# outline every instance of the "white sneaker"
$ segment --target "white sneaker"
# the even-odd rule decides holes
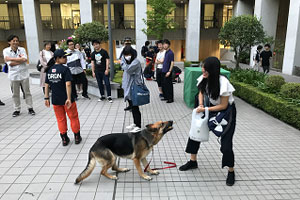
[[[126,126],[126,129],[132,129],[136,127],[136,125],[134,124],[130,124],[132,125]]]
[[[130,131],[128,132],[134,133],[142,131],[141,130],[141,128],[137,127],[134,128]]]

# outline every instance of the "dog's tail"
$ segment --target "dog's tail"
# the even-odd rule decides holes
[[[92,172],[95,167],[96,163],[96,159],[91,151],[89,154],[89,157],[87,165],[83,172],[81,172],[81,173],[76,179],[75,184],[77,184],[83,180],[84,179],[88,177]]]

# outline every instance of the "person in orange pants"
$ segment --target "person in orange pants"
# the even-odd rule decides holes
[[[74,134],[75,144],[79,144],[82,140],[80,133],[80,125],[75,98],[71,92],[71,86],[72,76],[69,68],[63,65],[67,62],[67,56],[68,54],[61,49],[59,49],[54,52],[54,56],[48,63],[49,68],[46,73],[45,90],[45,105],[50,108],[49,93],[49,85],[52,91],[52,97],[51,99],[56,117],[60,133],[62,140],[62,145],[65,146],[69,145],[70,140],[67,134],[67,124],[66,113],[71,121],[71,128]]]

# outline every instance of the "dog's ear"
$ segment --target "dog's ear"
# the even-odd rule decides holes
[[[146,125],[147,130],[150,132],[156,132],[157,130],[157,128],[155,128],[154,129],[153,124],[150,124]]]

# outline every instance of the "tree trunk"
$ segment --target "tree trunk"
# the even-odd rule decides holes
[[[239,56],[238,52],[236,48],[234,49],[235,55],[236,65],[236,69],[239,69],[241,67],[239,66],[240,60],[239,58],[240,54]]]

